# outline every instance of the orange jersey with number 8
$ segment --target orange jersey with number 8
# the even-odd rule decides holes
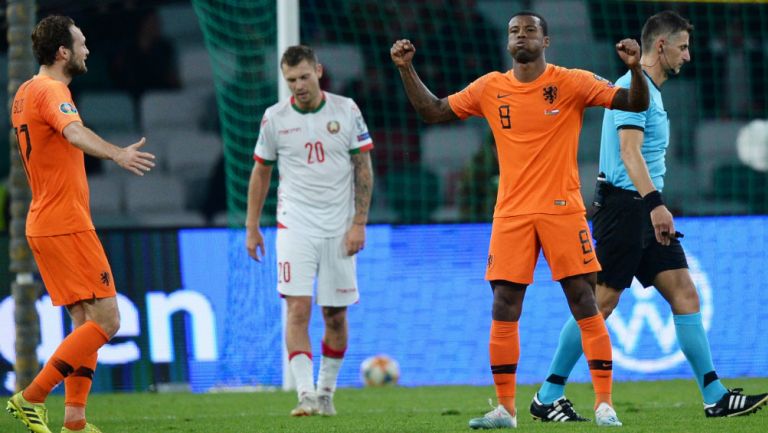
[[[500,179],[494,218],[538,213],[547,214],[566,214],[586,211],[581,197],[577,158],[578,142],[584,110],[590,106],[610,107],[618,88],[611,83],[588,71],[564,68],[549,64],[544,73],[532,82],[524,83],[517,80],[512,70],[505,73],[493,72],[481,77],[459,92],[449,96],[448,101],[455,114],[462,119],[472,116],[484,117],[492,130],[498,154],[500,173]]]
[[[70,92],[66,84],[46,76],[37,75],[21,85],[14,99],[12,109],[12,122],[17,138],[19,151],[32,193],[32,199],[26,223],[26,236],[52,236],[94,230],[89,207],[89,193],[84,164],[84,153],[68,141],[63,135],[64,128],[71,123],[81,121]]]

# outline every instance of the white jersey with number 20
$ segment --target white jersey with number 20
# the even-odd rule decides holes
[[[269,107],[264,114],[257,143],[254,152],[254,159],[260,163],[270,165],[276,161],[279,173],[277,220],[279,225],[297,232],[318,237],[334,237],[344,234],[349,227],[354,214],[353,167],[350,155],[372,149],[373,144],[360,110],[352,99],[324,91],[324,100],[315,111],[302,111],[294,102],[293,97]]]

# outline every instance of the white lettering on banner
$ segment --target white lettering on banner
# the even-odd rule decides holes
[[[51,357],[64,337],[63,322],[63,314],[66,314],[61,308],[53,306],[48,295],[35,302],[40,321],[41,344],[37,350],[38,358],[46,360]]]
[[[174,359],[171,341],[171,315],[176,312],[184,310],[188,313],[192,326],[194,359],[201,361],[216,361],[218,357],[215,323],[215,317],[210,302],[202,294],[192,291],[179,291],[169,294],[158,292],[151,292],[147,294],[147,302],[151,358],[153,362],[172,362]]]
[[[62,310],[52,305],[48,296],[44,296],[36,302],[35,306],[40,320],[40,330],[41,342],[37,349],[37,357],[41,360],[47,360],[53,353],[64,337]],[[6,297],[0,304],[0,329],[9,330],[9,332],[0,333],[0,355],[7,360],[11,364],[15,363],[15,328],[14,315],[15,307],[13,297]]]
[[[191,343],[194,349],[194,358],[199,361],[216,361],[218,356],[215,321],[215,316],[209,301],[200,293],[183,290],[168,294],[160,292],[147,292],[146,301],[149,327],[150,357],[152,362],[169,362],[173,360],[170,329],[170,315],[183,310],[188,313],[192,322]],[[41,324],[41,342],[37,349],[38,359],[43,363],[50,357],[64,338],[63,307],[53,307],[47,294],[35,303]],[[0,355],[9,363],[15,363],[15,341],[14,300],[7,296],[0,304],[0,347]],[[108,343],[99,350],[99,364],[122,364],[138,361],[141,357],[141,352],[134,340],[118,343]],[[117,294],[117,302],[121,317],[121,325],[115,337],[136,338],[141,335],[141,323],[138,309],[132,301],[122,294]]]
[[[9,371],[6,375],[6,377],[3,384],[4,388],[9,392],[7,393],[15,393],[16,391],[15,386],[16,388],[16,379],[15,372],[13,371]]]
[[[606,322],[611,334],[613,346],[613,360],[617,365],[629,370],[646,373],[657,372],[672,368],[686,359],[681,350],[672,351],[677,341],[673,315],[665,300],[661,303],[665,309],[662,315],[653,299],[660,296],[657,291],[650,288],[646,289],[635,279],[630,289],[623,296],[633,295],[635,304],[627,321],[617,307]],[[698,260],[687,253],[687,259],[692,280],[698,290],[700,299],[702,319],[705,330],[709,330],[713,313],[713,298],[712,289],[706,274],[702,269]],[[646,323],[659,347],[659,353],[644,353],[642,358],[636,356],[635,351]],[[664,317],[668,317],[665,323]]]
[[[56,307],[51,304],[50,297],[46,295],[36,302],[36,307],[40,321],[41,342],[37,349],[38,359],[42,362],[46,361],[54,352],[64,337],[64,326],[63,317],[64,311],[62,307]],[[136,361],[140,358],[140,351],[135,342],[130,341],[122,343],[107,344],[99,350],[99,362],[103,364],[119,364]],[[123,295],[117,294],[118,307],[121,315],[121,326],[115,337],[134,337],[139,335],[140,324],[137,309],[129,299]],[[14,300],[9,296],[0,305],[0,326],[4,329],[15,329],[14,322]],[[15,363],[15,331],[4,335],[0,336],[0,354],[11,363]]]

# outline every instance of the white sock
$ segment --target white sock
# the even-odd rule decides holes
[[[317,388],[317,393],[320,395],[331,395],[335,392],[338,375],[344,358],[334,358],[322,356],[318,375]]]
[[[305,353],[299,353],[289,360],[289,364],[296,383],[297,393],[300,400],[303,395],[314,396],[315,392],[313,381],[313,363],[311,358]]]

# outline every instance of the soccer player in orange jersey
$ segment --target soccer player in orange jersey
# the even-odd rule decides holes
[[[21,85],[13,101],[12,121],[18,140],[19,152],[31,188],[32,198],[26,224],[26,235],[45,285],[54,305],[66,307],[75,328],[61,343],[41,371],[27,388],[16,394],[8,401],[7,409],[33,433],[50,433],[44,402],[51,390],[61,382],[65,381],[65,414],[63,432],[100,432],[94,425],[86,423],[85,408],[97,359],[97,350],[111,339],[118,330],[120,321],[113,278],[110,267],[93,225],[89,207],[89,193],[84,164],[84,153],[103,159],[110,159],[126,170],[141,176],[154,166],[154,155],[141,151],[145,138],[123,149],[111,144],[83,125],[68,88],[73,77],[87,72],[85,61],[89,53],[83,34],[70,17],[50,16],[38,22],[32,33],[33,51],[40,65],[39,73]]]
[[[669,122],[662,95],[662,87],[668,79],[680,73],[683,66],[691,60],[690,44],[693,26],[686,18],[668,9],[648,17],[642,29],[642,49],[641,64],[649,86],[651,100],[649,109],[641,113],[629,113],[616,110],[604,110],[599,169],[602,175],[595,197],[596,212],[593,218],[596,254],[603,268],[597,275],[596,298],[601,313],[607,318],[617,306],[624,290],[632,285],[634,278],[645,287],[653,286],[670,305],[675,332],[680,348],[690,366],[703,399],[705,417],[731,417],[748,415],[755,412],[768,402],[768,393],[744,395],[741,388],[727,389],[716,372],[706,331],[704,327],[699,296],[689,270],[685,252],[672,214],[663,202],[662,195],[667,170],[665,158],[669,143]],[[580,332],[574,321],[569,318],[561,330],[558,345],[546,379],[532,401],[530,412],[536,419],[567,421],[561,414],[559,401],[565,400],[564,391],[566,381],[581,355]],[[628,83],[631,75],[626,72],[616,83]]]
[[[637,41],[625,39],[615,45],[617,53],[632,72],[630,89],[619,88],[588,71],[565,68],[546,63],[544,52],[550,43],[545,19],[536,13],[525,11],[514,15],[508,23],[508,50],[514,60],[513,69],[505,73],[491,72],[479,78],[463,90],[440,100],[422,83],[412,64],[416,46],[408,40],[398,40],[391,46],[391,57],[399,72],[410,101],[424,120],[433,123],[478,116],[486,119],[493,132],[498,152],[500,179],[485,278],[490,281],[493,292],[492,321],[490,333],[490,361],[499,405],[481,418],[471,419],[470,428],[516,428],[515,377],[519,354],[518,322],[526,289],[532,281],[535,264],[542,248],[551,269],[553,279],[559,281],[582,334],[582,345],[588,361],[596,395],[595,412],[597,425],[621,426],[611,402],[612,370],[611,343],[604,320],[598,311],[594,294],[596,273],[601,268],[595,256],[580,191],[577,160],[578,139],[584,110],[591,105],[637,112],[648,109],[649,91],[640,66],[640,49]]]

